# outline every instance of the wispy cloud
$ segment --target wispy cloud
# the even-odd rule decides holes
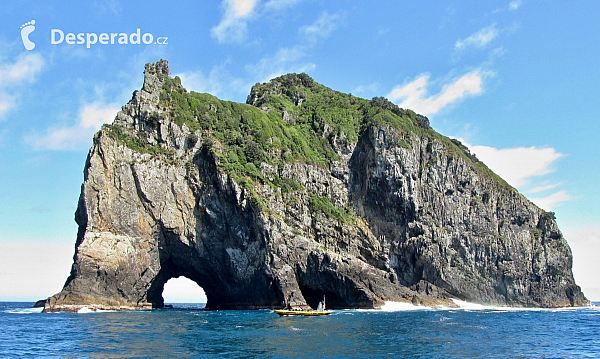
[[[34,82],[38,74],[42,69],[44,65],[44,61],[42,57],[39,53],[26,53],[18,57],[14,63],[0,63],[0,122],[10,110],[16,107],[20,98],[19,93],[20,87],[26,84]]]
[[[79,150],[89,146],[88,141],[92,136],[103,124],[112,122],[120,108],[117,104],[106,104],[99,102],[85,103],[80,109],[77,123],[71,126],[56,128],[50,128],[46,130],[46,134],[42,135],[33,134],[25,137],[25,141],[39,150]]]
[[[315,69],[316,65],[311,62],[305,61],[305,59],[317,45],[319,40],[329,37],[333,31],[340,27],[344,15],[341,13],[330,14],[325,11],[311,24],[299,28],[300,42],[294,46],[281,48],[274,54],[263,57],[260,61],[255,64],[247,65],[245,69],[261,82],[264,82],[283,74],[293,72],[309,72]]]
[[[356,87],[352,90],[352,94],[361,96],[366,98],[370,98],[376,96],[381,93],[380,88],[381,87],[379,83],[374,82],[368,85],[360,85]]]
[[[192,71],[175,74],[182,79],[182,84],[186,89],[198,92],[206,92],[227,100],[237,100],[239,95],[247,94],[248,86],[241,78],[237,78],[231,75],[226,69],[227,62],[213,67],[207,76],[201,71]]]
[[[304,26],[299,29],[299,33],[310,41],[313,42],[317,41],[320,38],[327,38],[333,31],[339,27],[340,20],[344,17],[341,13],[330,14],[325,10],[321,15],[315,22],[310,25]]]
[[[552,185],[539,186],[527,191],[527,192],[532,193],[537,193],[547,191],[551,189],[553,189],[559,186],[559,184],[550,184]]]
[[[221,6],[223,9],[223,15],[218,25],[214,26],[211,30],[211,35],[221,43],[241,43],[246,39],[248,30],[248,24],[253,21],[268,13],[279,11],[299,3],[304,0],[270,0],[264,3],[259,0],[223,0]]]
[[[514,0],[509,3],[509,10],[517,10],[522,4],[522,0]]]
[[[491,51],[489,58],[489,60],[490,62],[505,55],[507,52],[507,50],[502,46],[500,46]]]
[[[547,211],[551,211],[559,204],[563,202],[568,201],[572,199],[572,197],[568,195],[565,191],[560,191],[546,197],[536,198],[530,198],[530,200],[543,209]]]
[[[37,74],[41,69],[44,62],[41,56],[37,53],[27,53],[24,55],[20,55],[17,61],[11,64],[0,64],[0,85],[3,86],[18,84],[25,82],[33,82]]]
[[[231,42],[240,42],[245,39],[247,31],[247,22],[252,16],[259,0],[224,0],[222,6],[224,9],[224,15],[219,24],[211,29],[212,36],[216,38],[218,42],[224,43]]]
[[[297,73],[302,72],[309,72],[315,69],[316,65],[310,62],[302,62],[301,60],[307,56],[307,47],[299,45],[292,47],[279,49],[274,55],[263,57],[258,63],[246,66],[246,70],[250,72],[260,82],[266,82],[273,78],[283,74],[293,72]]]
[[[434,114],[451,104],[461,101],[466,97],[480,95],[483,91],[483,82],[486,77],[493,75],[493,73],[481,69],[477,69],[459,77],[444,85],[442,89],[438,94],[432,95],[427,95],[427,88],[430,83],[430,74],[421,74],[414,80],[405,84],[396,86],[387,96],[392,102],[398,102],[399,107],[411,109],[418,113],[426,115]]]
[[[471,47],[482,48],[484,47],[493,40],[499,35],[499,31],[496,26],[496,23],[484,28],[464,39],[457,40],[455,44],[455,50],[462,50]]]

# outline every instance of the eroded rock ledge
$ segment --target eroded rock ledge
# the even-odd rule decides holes
[[[573,280],[571,251],[556,224],[553,214],[544,212],[506,184],[458,144],[432,131],[426,118],[398,108],[381,97],[370,101],[331,91],[304,74],[284,76],[253,87],[247,104],[227,103],[207,94],[188,93],[170,74],[166,60],[146,65],[144,87],[122,108],[111,125],[105,125],[96,135],[86,163],[84,181],[75,218],[79,226],[73,267],[62,291],[46,300],[44,311],[76,311],[82,308],[128,310],[162,307],[162,289],[168,279],[184,275],[196,282],[206,291],[209,309],[281,308],[286,291],[292,293],[292,306],[314,307],[324,294],[330,308],[376,308],[389,300],[434,306],[451,304],[451,298],[493,305],[544,307],[581,306],[589,303]]]

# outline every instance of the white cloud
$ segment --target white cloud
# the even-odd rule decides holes
[[[497,149],[493,147],[485,146],[474,146],[466,144],[473,153],[491,169],[514,187],[518,187],[524,185],[528,179],[532,177],[541,176],[552,172],[551,164],[564,155],[551,148],[521,147],[515,148]]]
[[[57,128],[48,128],[45,135],[31,135],[26,137],[25,141],[33,146],[37,149],[58,150],[76,150],[84,148],[88,145],[94,133],[99,130],[103,124],[112,122],[120,108],[117,104],[105,104],[98,102],[84,104],[81,108],[78,117],[78,123],[72,126]]]
[[[320,38],[325,38],[329,36],[335,29],[339,27],[339,22],[342,17],[340,13],[330,15],[326,10],[321,15],[313,24],[304,26],[299,29],[300,34],[306,37],[309,41],[313,42],[318,40]]]
[[[509,3],[509,10],[517,10],[522,4],[522,0],[514,0]]]
[[[15,63],[9,64],[0,64],[0,86],[5,87],[11,85],[19,84],[23,82],[33,82],[37,74],[41,69],[44,63],[43,58],[37,53],[26,53],[25,55],[21,55]]]
[[[300,45],[289,48],[283,48],[277,51],[275,55],[265,57],[256,64],[252,65],[247,65],[246,69],[262,82],[265,82],[280,75],[292,72],[298,73],[311,71],[315,69],[316,65],[312,63],[299,61],[306,56],[306,47],[298,46]]]
[[[492,75],[492,72],[485,72],[479,68],[466,74],[443,86],[442,90],[436,95],[427,96],[427,87],[429,83],[430,74],[421,74],[413,81],[405,84],[396,86],[386,97],[395,102],[401,101],[398,105],[403,108],[407,108],[424,115],[434,114],[449,105],[463,100],[465,97],[478,95],[483,92],[483,81],[485,77]]]
[[[538,198],[530,198],[531,201],[541,208],[547,211],[553,210],[555,206],[562,202],[568,201],[572,199],[565,191],[560,191],[546,197]]]
[[[527,192],[532,193],[537,193],[546,191],[552,189],[556,188],[559,184],[553,184],[549,185],[536,187],[532,189],[527,191]]]
[[[251,17],[258,2],[258,0],[224,0],[222,5],[224,8],[224,15],[219,24],[211,29],[211,34],[220,42],[241,42],[246,37],[247,27],[247,22]]]
[[[112,123],[117,113],[121,109],[115,104],[111,104],[107,105],[96,102],[94,103],[84,105],[80,112],[80,126],[86,129],[90,128],[96,131],[105,123]]]
[[[488,146],[474,146],[462,141],[468,148],[474,154],[493,171],[515,188],[525,185],[534,178],[538,178],[552,172],[553,171],[552,164],[564,155],[551,148],[522,147],[514,148],[499,149]],[[531,198],[529,199],[544,210],[551,211],[557,204],[573,199],[566,192],[562,190],[545,197]],[[560,184],[551,184],[553,185],[538,186],[526,192],[537,193],[556,188]]]
[[[597,301],[600,300],[600,284],[597,276],[600,271],[600,261],[597,259],[600,258],[600,227],[596,225],[570,230],[564,231],[564,235],[568,242],[572,250],[573,256],[573,272],[577,284],[581,286],[584,293],[588,299]]]
[[[27,53],[19,56],[14,63],[0,63],[0,120],[12,109],[16,107],[20,99],[19,92],[19,88],[25,84],[34,82],[38,73],[42,70],[44,63],[42,56],[37,53]]]
[[[497,29],[495,23],[491,25],[482,29],[466,38],[461,40],[457,40],[455,44],[455,50],[461,50],[471,46],[479,48],[483,48],[484,47],[493,40],[499,35],[499,30]]]

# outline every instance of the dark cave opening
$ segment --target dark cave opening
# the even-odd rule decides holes
[[[327,309],[345,309],[351,307],[348,303],[340,298],[336,293],[326,290],[317,289],[313,289],[305,286],[300,286],[301,292],[307,303],[311,308],[316,309],[320,301],[322,301],[325,295],[326,305]]]

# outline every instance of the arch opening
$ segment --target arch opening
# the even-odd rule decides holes
[[[195,307],[205,307],[207,300],[207,296],[203,288],[196,282],[184,276],[170,278],[164,285],[162,293],[163,300],[165,306],[181,307],[183,304],[192,305]]]

